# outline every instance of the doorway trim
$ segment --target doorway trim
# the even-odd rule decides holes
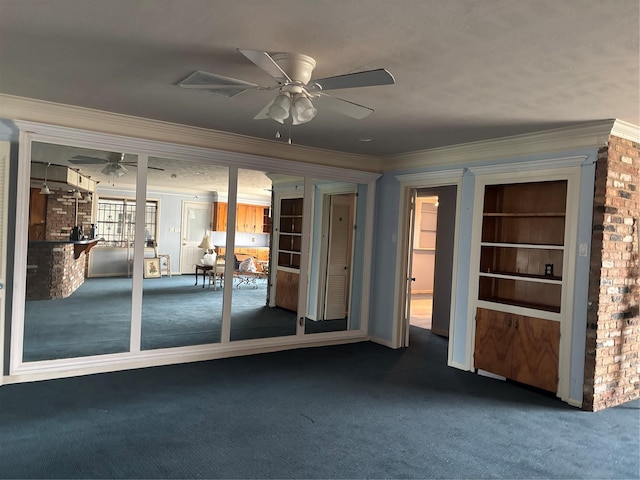
[[[418,188],[425,188],[449,186],[456,186],[456,200],[453,265],[452,286],[457,284],[459,232],[459,224],[463,174],[466,169],[458,168],[438,171],[399,175],[395,176],[401,185],[397,237],[396,266],[394,294],[394,325],[392,341],[393,348],[399,348],[403,346],[407,324],[405,316],[405,308],[408,285],[409,236],[413,233],[410,228],[411,200],[414,190]],[[452,341],[456,314],[456,289],[452,288],[449,337]],[[454,366],[452,357],[453,351],[449,347],[448,352],[448,365]]]

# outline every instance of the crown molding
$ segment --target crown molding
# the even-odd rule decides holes
[[[201,128],[91,109],[4,94],[0,94],[0,114],[2,118],[35,122],[111,134],[226,151],[294,161],[304,163],[376,172],[378,164],[375,157],[347,153],[289,144]]]
[[[195,161],[252,169],[259,168],[269,172],[290,173],[301,175],[308,175],[314,178],[323,178],[332,179],[338,176],[346,181],[365,183],[376,180],[381,174],[360,170],[349,169],[342,166],[330,166],[322,164],[293,161],[244,153],[240,153],[190,145],[119,135],[21,120],[13,120],[27,141],[34,140],[65,145],[112,150],[128,153],[145,154],[178,160]]]
[[[380,167],[384,171],[393,171],[423,167],[435,167],[474,163],[507,158],[522,157],[561,151],[598,147],[606,145],[612,132],[615,120],[608,119],[575,126],[518,135],[431,149],[384,157]],[[626,132],[633,131],[633,125],[625,124]]]
[[[640,143],[640,127],[636,125],[620,120],[615,120],[611,133],[611,135],[628,140],[636,143]]]

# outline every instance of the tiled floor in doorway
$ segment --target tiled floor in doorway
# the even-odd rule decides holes
[[[433,299],[432,294],[411,294],[410,317],[410,325],[426,329],[431,329],[432,315],[432,307]]]

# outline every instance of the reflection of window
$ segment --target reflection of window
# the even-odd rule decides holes
[[[98,202],[98,208],[96,226],[96,237],[105,239],[105,245],[117,247],[126,247],[128,242],[133,242],[135,235],[135,201],[133,200],[110,198],[100,198]],[[158,201],[147,201],[145,209],[145,240],[155,240],[157,236],[157,219]]]

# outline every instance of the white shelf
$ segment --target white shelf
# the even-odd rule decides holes
[[[550,278],[542,276],[538,276],[523,274],[492,273],[488,272],[480,272],[478,276],[484,277],[504,279],[511,280],[524,281],[537,283],[541,283],[562,285],[562,279],[554,278]]]
[[[514,248],[524,248],[540,250],[559,250],[564,251],[565,247],[562,245],[533,244],[513,243],[482,242],[481,242],[481,246],[486,247]]]

